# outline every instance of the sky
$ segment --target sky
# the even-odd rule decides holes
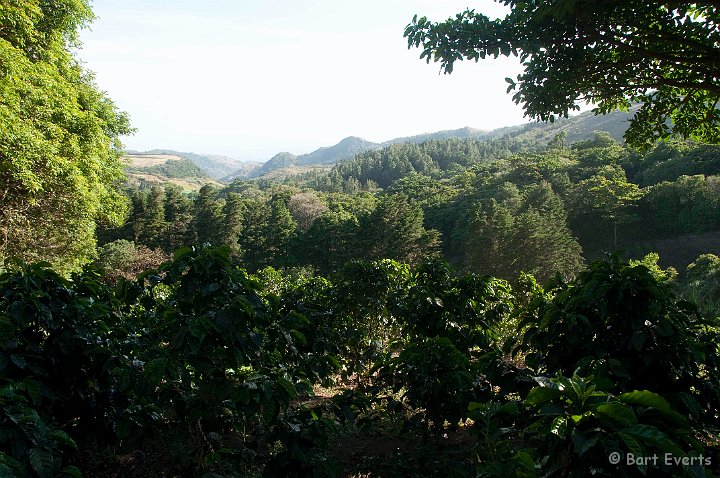
[[[93,0],[92,5],[97,18],[80,36],[83,46],[77,53],[84,66],[95,73],[97,85],[129,116],[137,133],[124,139],[125,148],[137,150],[164,149],[229,156],[242,160],[265,161],[281,150],[300,154],[333,144],[350,135],[377,142],[405,136],[469,126],[487,130],[526,122],[521,107],[512,103],[504,77],[514,77],[522,70],[518,58],[503,58],[457,64],[452,75],[441,74],[439,63],[420,61],[420,49],[409,50],[402,31],[416,13],[439,22],[470,7],[493,18],[505,15],[505,7],[490,0]]]

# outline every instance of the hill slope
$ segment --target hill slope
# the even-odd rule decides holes
[[[281,152],[272,157],[272,158],[257,168],[251,171],[247,175],[247,177],[252,178],[259,177],[276,170],[293,166],[296,164],[298,157],[288,152]],[[244,177],[239,171],[238,170],[228,177]]]
[[[257,168],[250,171],[239,169],[224,177],[223,181],[229,181],[235,178],[256,178],[266,176],[275,171],[287,169],[295,174],[320,166],[331,166],[340,161],[348,159],[362,152],[383,147],[381,144],[370,142],[358,137],[347,137],[331,147],[322,147],[310,153],[297,156],[287,152],[282,152],[277,154]]]
[[[587,139],[591,139],[596,131],[606,131],[619,142],[624,143],[623,135],[629,126],[629,120],[634,115],[633,111],[628,112],[616,111],[605,115],[595,115],[591,112],[586,112],[567,118],[560,118],[551,123],[534,122],[524,125],[497,129],[490,133],[489,137],[500,137],[506,134],[518,140],[528,143],[547,144],[557,134],[564,131],[568,134],[566,140],[568,144]]]
[[[145,185],[173,184],[181,187],[185,190],[196,190],[208,183],[216,183],[205,172],[189,159],[175,154],[161,153],[140,153],[135,152],[126,154],[123,158],[126,163],[125,170],[128,177],[127,183],[132,186],[139,187]]]
[[[240,169],[246,170],[253,169],[252,165],[259,165],[259,163],[245,163],[235,159],[224,156],[216,155],[210,155],[162,149],[156,149],[142,153],[131,152],[135,154],[166,155],[177,156],[189,160],[206,173],[212,179],[218,180]]]
[[[408,137],[400,137],[382,143],[382,146],[386,146],[391,144],[406,143],[421,143],[426,141],[447,139],[451,138],[472,139],[483,139],[489,137],[494,132],[468,127],[458,129],[438,131],[438,132],[420,134]]]
[[[360,138],[351,136],[343,139],[334,146],[320,148],[310,153],[298,156],[297,161],[297,165],[309,165],[334,164],[342,160],[350,158],[356,154],[372,149],[378,149],[382,147],[381,144],[370,142]]]
[[[547,144],[554,136],[562,131],[567,132],[567,143],[593,138],[595,131],[605,131],[621,143],[633,112],[615,112],[602,116],[595,116],[591,111],[567,118],[561,118],[552,123],[534,123],[500,128],[490,131],[467,127],[396,138],[380,143],[376,143],[352,136],[343,139],[333,146],[323,147],[309,153],[296,155],[286,152],[279,153],[264,163],[247,163],[223,156],[188,153],[159,149],[137,154],[152,155],[170,155],[188,159],[205,172],[210,178],[224,182],[229,182],[236,178],[245,178],[249,179],[265,177],[270,174],[283,176],[295,174],[319,167],[328,167],[367,151],[377,150],[393,144],[418,144],[426,141],[456,138],[481,140],[509,136],[530,146]]]
[[[347,137],[334,146],[320,148],[313,152],[297,156],[287,153],[280,153],[249,174],[236,171],[225,179],[238,177],[255,178],[262,177],[274,171],[290,168],[296,172],[303,172],[306,166],[333,165],[363,152],[380,149],[393,144],[416,144],[428,141],[454,138],[467,139],[487,139],[498,138],[507,135],[529,145],[545,145],[557,134],[563,131],[567,133],[567,142],[569,143],[592,138],[597,131],[605,131],[622,143],[624,133],[629,125],[628,121],[632,116],[632,112],[613,112],[607,115],[595,116],[591,111],[567,118],[561,118],[552,123],[536,123],[500,128],[490,131],[467,127],[392,139],[381,143],[374,143],[355,137]]]

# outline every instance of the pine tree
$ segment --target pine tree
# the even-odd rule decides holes
[[[268,227],[268,231],[266,247],[267,258],[270,264],[277,265],[286,265],[291,262],[290,247],[297,228],[297,224],[293,218],[285,202],[279,198],[274,198],[271,203],[271,213]]]
[[[402,194],[391,194],[383,197],[365,222],[367,259],[392,259],[412,263],[418,262],[424,258],[434,256],[438,254],[440,242],[439,237],[439,232],[435,230],[426,230],[423,225],[423,212],[417,205],[411,204],[406,196]]]
[[[143,226],[142,233],[139,238],[139,242],[144,245],[153,249],[161,247],[164,241],[164,232],[166,227],[165,216],[165,194],[163,189],[154,185],[147,196],[145,207],[143,214]]]
[[[207,183],[199,190],[198,195],[193,202],[193,219],[192,223],[194,235],[194,242],[199,245],[209,244],[217,246],[220,242],[221,216],[221,205],[216,198],[217,191],[215,187]]]
[[[164,232],[164,236],[163,249],[167,252],[171,252],[182,247],[190,245],[194,243],[194,234],[191,225],[193,217],[192,203],[180,187],[174,186],[166,186],[165,191],[165,216],[166,228]]]
[[[521,271],[532,273],[542,282],[558,272],[566,276],[574,276],[582,266],[582,250],[567,225],[566,213],[562,202],[547,182],[525,188],[520,195],[510,194],[502,200],[491,199],[484,205],[479,205],[464,235],[466,242],[464,267],[473,272],[492,275],[508,279],[515,279]],[[511,188],[504,188],[510,193]]]
[[[245,212],[245,205],[241,196],[236,193],[229,193],[225,200],[222,210],[221,219],[220,242],[225,245],[228,245],[237,256],[240,252],[240,248],[238,240],[243,227],[243,219]]]
[[[298,236],[296,247],[300,262],[316,267],[321,274],[327,274],[337,271],[346,263],[353,260],[363,258],[365,254],[364,245],[360,239],[363,236],[357,216],[343,210],[336,212],[328,211],[315,220],[309,228]]]
[[[268,239],[267,234],[271,214],[271,210],[268,203],[262,198],[254,198],[248,200],[246,207],[245,215],[243,216],[242,225],[238,240],[239,248],[242,253],[243,265],[250,270],[255,270],[270,264],[266,252],[266,243]]]

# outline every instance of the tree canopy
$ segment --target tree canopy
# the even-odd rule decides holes
[[[421,58],[440,62],[445,73],[452,73],[455,60],[477,60],[491,57],[518,55],[525,69],[516,79],[507,78],[508,92],[515,91],[513,100],[524,107],[527,116],[545,121],[578,109],[577,100],[596,104],[595,112],[603,114],[615,109],[627,109],[636,104],[640,105],[626,134],[627,143],[640,147],[648,146],[656,140],[674,134],[710,142],[720,141],[720,112],[717,107],[720,96],[720,13],[714,0],[693,2],[671,1],[609,0],[600,2],[589,0],[496,0],[512,9],[504,18],[493,20],[470,9],[438,24],[416,15],[405,31],[409,47],[423,47]]]
[[[0,200],[2,204],[0,216],[0,258],[18,256],[26,260],[49,260],[64,268],[72,268],[87,258],[94,248],[95,222],[120,222],[125,202],[115,186],[122,178],[119,136],[130,132],[129,121],[95,85],[91,74],[84,70],[70,52],[70,47],[76,45],[76,31],[93,17],[85,0],[62,0],[50,2],[35,0],[0,0]]]

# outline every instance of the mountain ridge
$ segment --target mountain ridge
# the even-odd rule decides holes
[[[264,163],[256,162],[247,162],[226,156],[214,154],[204,154],[189,152],[185,152],[169,149],[154,149],[146,151],[125,150],[125,155],[135,156],[168,155],[176,156],[190,161],[205,172],[210,178],[217,181],[228,175],[238,171],[243,171],[247,174],[254,169]]]
[[[617,111],[602,115],[596,115],[590,111],[566,118],[559,118],[552,123],[532,122],[521,125],[507,126],[489,130],[478,129],[467,126],[460,128],[395,138],[378,144],[355,136],[349,136],[332,146],[322,147],[310,153],[295,156],[290,153],[295,159],[290,161],[285,157],[283,162],[278,160],[276,155],[245,177],[234,173],[227,176],[222,180],[229,181],[235,178],[243,177],[254,179],[276,170],[288,167],[304,166],[333,165],[350,158],[359,153],[375,149],[380,149],[394,144],[407,143],[421,143],[427,141],[453,138],[482,140],[502,137],[506,135],[516,138],[525,139],[529,142],[548,142],[554,136],[562,131],[567,133],[567,139],[569,143],[591,138],[596,131],[607,131],[612,137],[621,142],[624,133],[629,125],[628,121],[634,113]]]
[[[347,136],[334,145],[320,148],[309,153],[298,155],[285,152],[277,154],[246,176],[240,175],[238,171],[222,178],[226,182],[236,178],[245,177],[249,179],[257,178],[278,169],[294,166],[330,166],[344,160],[350,159],[357,154],[370,150],[381,149],[393,144],[406,143],[420,143],[425,141],[452,138],[482,139],[490,135],[492,131],[482,130],[467,126],[462,128],[426,133],[405,137],[399,137],[380,143],[372,142],[356,136]],[[289,156],[295,158],[290,160]]]
[[[329,167],[365,151],[380,149],[394,144],[407,143],[421,143],[427,141],[453,138],[483,140],[507,136],[535,143],[546,143],[561,131],[566,133],[568,143],[591,138],[596,131],[606,131],[620,142],[633,114],[633,110],[629,112],[616,111],[603,115],[595,115],[591,112],[586,112],[567,118],[560,118],[553,123],[531,122],[519,125],[501,127],[491,130],[479,129],[467,126],[459,128],[394,138],[380,143],[372,142],[356,136],[349,136],[330,146],[321,147],[311,152],[297,155],[289,152],[279,152],[264,162],[245,162],[224,156],[209,154],[185,153],[167,149],[155,149],[141,153],[130,151],[126,153],[149,154],[172,154],[190,160],[214,180],[227,183],[237,178],[254,179],[282,169],[302,169],[308,167]]]

